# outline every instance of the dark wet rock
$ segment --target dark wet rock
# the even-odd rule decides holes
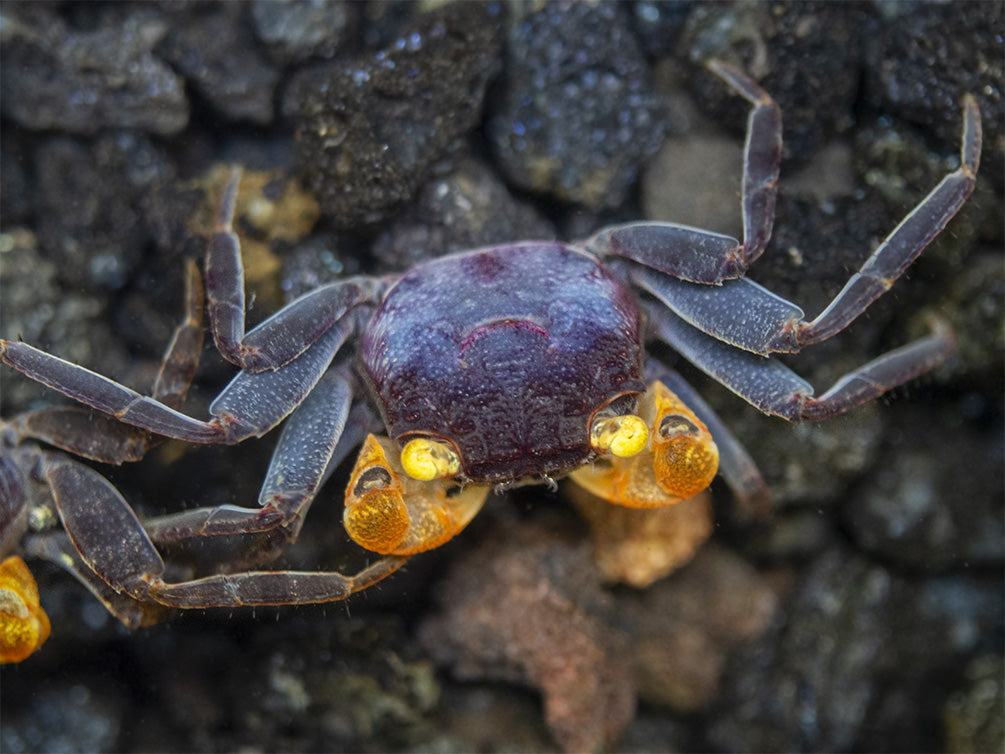
[[[483,163],[472,158],[465,158],[458,163],[455,171],[447,176],[435,178],[423,187],[408,210],[400,214],[390,226],[378,236],[373,245],[373,253],[384,271],[405,271],[420,262],[452,252],[521,240],[552,240],[557,236],[554,227],[529,205],[514,198],[495,174]]]
[[[42,4],[6,3],[2,11],[3,37],[0,79],[3,95],[0,106],[4,115],[27,129],[52,130],[81,134],[94,134],[105,128],[131,128],[163,135],[175,134],[185,128],[190,114],[182,78],[151,52],[167,31],[167,23],[147,6],[143,12],[121,15],[107,14],[102,25],[92,30],[74,30]]]
[[[1005,8],[999,3],[964,3],[960,4],[925,4],[899,9],[889,5],[891,15],[885,19],[880,32],[867,47],[866,92],[871,102],[903,119],[920,125],[941,140],[950,141],[958,137],[960,101],[963,94],[969,92],[975,95],[984,117],[985,152],[981,170],[1001,187],[1003,175],[1003,73],[1002,40],[1005,33]]]
[[[859,479],[878,462],[877,452],[882,438],[886,417],[875,404],[867,404],[846,415],[833,418],[823,423],[806,423],[792,425],[777,418],[764,416],[735,396],[716,386],[694,379],[693,383],[703,388],[703,395],[727,423],[730,429],[748,450],[769,485],[776,506],[798,505],[819,513],[821,506],[842,496],[853,482]],[[830,364],[835,376],[862,363],[852,357]],[[830,386],[830,381],[823,377],[814,381],[822,392]],[[794,362],[801,374],[807,374]]]
[[[28,175],[29,161],[28,157],[29,149],[25,139],[21,138],[22,134],[13,134],[14,129],[4,129],[0,134],[0,164],[3,168],[0,172],[0,225],[4,229],[8,229],[26,220],[31,208],[31,200]]]
[[[279,247],[282,251],[282,269],[281,284],[284,301],[288,303],[297,297],[322,285],[362,272],[362,251],[355,247],[350,241],[335,233],[318,233],[309,237],[289,248]]]
[[[274,119],[274,102],[279,73],[257,49],[247,16],[250,6],[244,3],[194,3],[176,7],[170,31],[158,47],[158,52],[190,81],[209,106],[229,120],[268,124]]]
[[[420,626],[420,640],[438,663],[449,667],[455,677],[465,680],[492,679],[523,683],[539,690],[544,695],[545,715],[553,734],[564,750],[572,752],[592,751],[614,742],[634,713],[635,688],[627,665],[625,637],[611,627],[611,600],[600,588],[600,577],[583,543],[567,542],[532,524],[516,526],[453,564],[449,577],[437,588],[439,609]]]
[[[1005,682],[1005,668],[1001,657],[989,654],[974,659],[966,666],[966,685],[950,697],[944,711],[946,726],[946,751],[962,753],[967,752],[990,752],[1000,750],[1005,737]]]
[[[866,740],[878,749],[937,750],[937,710],[952,689],[946,684],[931,689],[934,709],[897,702],[913,697],[919,684],[931,682],[932,675],[949,671],[996,629],[1003,600],[991,584],[957,577],[918,584],[909,582],[842,549],[829,549],[805,573],[784,610],[788,617],[758,641],[734,654],[724,690],[713,711],[708,737],[714,747],[726,750],[791,751],[860,750]]]
[[[1001,385],[1002,376],[1005,371],[1005,264],[999,247],[969,254],[966,263],[955,271],[948,295],[939,310],[953,326],[958,350],[958,356],[938,373],[942,379],[957,378],[972,386],[993,390]]]
[[[58,266],[58,274],[80,286],[114,290],[122,287],[139,264],[150,237],[146,219],[151,191],[176,174],[163,151],[145,136],[131,131],[102,135],[96,141],[88,142],[62,137],[46,141],[37,151],[36,161],[39,216],[38,233],[40,250]]]
[[[658,57],[668,56],[676,52],[678,36],[691,10],[692,0],[640,0],[632,5],[633,22],[631,27],[641,40],[643,48],[647,55]]]
[[[92,294],[64,290],[58,282],[57,265],[40,255],[34,235],[23,229],[14,229],[0,235],[0,301],[0,329],[6,337],[18,337],[74,362],[99,368],[106,373],[122,373],[129,359],[124,347],[114,338],[104,317],[103,301]],[[59,399],[53,394],[40,390],[37,384],[7,369],[2,378],[3,415],[7,417],[28,408],[28,403],[35,401],[53,402]]]
[[[410,198],[427,178],[430,167],[456,149],[462,137],[479,121],[486,85],[499,64],[500,41],[497,33],[501,11],[498,5],[459,2],[418,16],[402,30],[396,42],[372,56],[347,64],[339,62],[306,69],[293,78],[285,99],[284,112],[296,129],[296,159],[299,172],[317,198],[326,217],[340,228],[375,223]]]
[[[257,37],[265,44],[270,57],[278,66],[302,62],[312,58],[331,58],[352,31],[356,8],[352,2],[315,2],[311,0],[294,0],[290,2],[274,2],[270,0],[255,0],[251,7],[251,17]]]
[[[650,76],[638,42],[627,27],[617,4],[550,3],[514,21],[507,45],[508,71],[499,96],[493,103],[488,125],[495,155],[508,179],[520,187],[596,208],[617,206],[624,200],[642,162],[658,149],[665,127],[662,101],[652,92]]]
[[[1002,561],[1005,538],[1000,497],[1005,484],[1001,461],[1005,454],[1000,426],[979,430],[961,417],[960,412],[947,409],[937,414],[930,409],[908,404],[899,407],[878,454],[882,460],[858,493],[851,497],[841,511],[851,535],[862,548],[890,561],[921,569],[943,570],[952,565],[991,566]],[[915,438],[909,447],[900,447],[903,437]]]
[[[41,751],[56,752],[107,751],[113,749],[123,723],[121,703],[114,691],[109,689],[94,689],[84,685],[53,681],[31,694],[31,699],[17,700],[5,699],[5,711],[31,704],[31,715],[14,715],[12,720],[6,720],[0,731],[0,748],[7,753]]]
[[[827,3],[813,6],[798,2],[738,2],[729,4],[696,4],[689,16],[679,44],[685,58],[697,67],[691,81],[696,97],[708,111],[737,130],[745,123],[744,110],[749,104],[729,93],[719,80],[699,67],[715,57],[733,63],[751,75],[776,101],[782,109],[785,132],[783,155],[801,160],[814,153],[832,134],[846,130],[851,124],[850,112],[857,93],[862,54],[861,41],[873,20],[865,5],[854,3]],[[805,65],[808,54],[813,54],[814,65]]]

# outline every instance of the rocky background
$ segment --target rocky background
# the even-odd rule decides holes
[[[748,447],[772,488],[776,507],[765,520],[752,517],[720,482],[713,485],[714,529],[705,499],[673,523],[642,530],[576,511],[567,485],[495,497],[463,536],[347,603],[313,607],[193,612],[129,633],[66,573],[32,561],[54,629],[40,653],[0,675],[0,750],[17,751],[982,751],[1003,750],[1003,551],[1003,13],[1001,3],[313,3],[4,3],[0,8],[0,330],[145,390],[181,309],[183,259],[196,257],[228,163],[246,166],[238,213],[255,322],[303,290],[347,273],[395,271],[452,250],[525,238],[581,238],[607,223],[659,218],[738,234],[740,158],[747,106],[700,66],[710,56],[735,62],[763,84],[783,108],[785,149],[774,240],[750,276],[816,315],[888,231],[958,162],[961,94],[972,91],[984,114],[984,154],[977,190],[960,214],[896,287],[845,333],[788,361],[822,390],[846,370],[923,333],[933,313],[953,323],[960,354],[938,370],[843,418],[795,427],[760,414],[702,376],[680,367]],[[225,502],[252,506],[275,436],[233,448],[197,448],[169,442],[129,468],[102,469],[143,516]],[[363,561],[338,524],[345,469],[332,479],[279,567],[351,570]],[[207,347],[187,410],[198,417],[234,371]],[[50,402],[53,394],[0,370],[3,417]],[[685,558],[695,558],[657,581],[640,554]]]

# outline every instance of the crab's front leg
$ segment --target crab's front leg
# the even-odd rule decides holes
[[[364,443],[346,491],[344,521],[346,531],[362,547],[381,554],[412,555],[444,544],[463,529],[482,508],[490,487],[477,485],[459,486],[449,479],[458,471],[449,460],[450,451],[442,444],[423,439],[405,446],[406,471],[396,444],[389,439],[370,435]]]
[[[156,603],[181,608],[258,605],[305,604],[342,600],[388,576],[404,564],[408,558],[396,556],[384,557],[355,575],[327,572],[261,571],[214,575],[199,579],[175,583],[164,581],[165,564],[134,512],[114,487],[92,469],[64,458],[50,457],[41,473],[51,487],[62,516],[68,499],[73,499],[72,524],[67,529],[80,556],[120,597],[124,595],[142,603]]]
[[[585,466],[573,472],[570,477],[578,484],[594,494],[616,504],[639,508],[654,508],[666,506],[693,497],[708,487],[717,472],[719,457],[718,448],[704,422],[660,381],[651,384],[638,406],[638,414],[648,428],[648,439],[639,451],[631,453],[613,449],[591,466]],[[597,441],[602,431],[602,421],[594,423],[594,448],[602,448],[602,443]],[[616,421],[623,417],[610,417]]]

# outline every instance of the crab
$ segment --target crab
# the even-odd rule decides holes
[[[646,361],[644,343],[658,339],[762,412],[795,422],[839,415],[936,366],[954,351],[952,331],[936,322],[931,334],[850,371],[822,395],[771,355],[795,352],[839,333],[892,285],[957,212],[975,186],[981,145],[980,114],[974,97],[964,95],[961,161],[884,240],[819,316],[808,320],[801,309],[744,276],[771,236],[781,151],[781,114],[771,97],[742,71],[716,60],[707,67],[750,104],[742,177],[743,239],[667,222],[637,222],[608,227],[579,243],[536,241],[510,243],[439,257],[397,275],[347,278],[309,291],[246,333],[244,280],[239,241],[232,225],[240,172],[235,169],[226,186],[206,253],[205,278],[210,325],[218,351],[241,370],[211,404],[208,420],[195,419],[160,401],[20,342],[0,340],[0,357],[8,365],[90,407],[149,433],[196,443],[232,444],[263,435],[285,421],[255,509],[231,505],[197,508],[143,524],[120,496],[100,492],[58,502],[62,523],[82,561],[115,592],[134,600],[184,608],[339,601],[391,575],[413,555],[446,543],[471,521],[492,491],[568,478],[614,504],[645,509],[671,505],[704,491],[718,471],[741,498],[759,498],[764,484],[749,457],[680,377],[669,369]],[[379,557],[357,574],[253,570],[297,536],[310,506],[337,462],[362,442],[345,494],[344,526],[352,539]],[[172,582],[155,542],[250,536],[257,544],[240,569]]]

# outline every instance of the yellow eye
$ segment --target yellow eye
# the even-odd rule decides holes
[[[649,433],[645,423],[639,416],[629,415],[602,417],[595,419],[591,428],[591,447],[599,453],[604,454],[608,453],[618,457],[626,458],[637,454],[645,448],[649,438]]]
[[[446,443],[424,438],[416,438],[409,441],[401,451],[401,464],[406,473],[411,477],[420,481],[428,481],[455,476],[460,470],[460,460],[456,452]]]

